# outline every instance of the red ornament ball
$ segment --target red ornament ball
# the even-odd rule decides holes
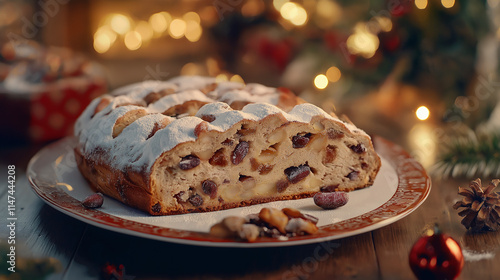
[[[421,237],[414,245],[411,250],[409,256],[409,263],[412,270],[418,279],[455,279],[459,276],[464,264],[464,259],[460,245],[452,238],[448,235],[443,233],[436,229],[426,236]]]

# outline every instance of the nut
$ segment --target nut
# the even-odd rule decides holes
[[[247,221],[244,218],[236,216],[230,216],[225,218],[220,222],[214,225],[210,228],[210,234],[217,237],[224,238],[230,238],[237,237],[241,234],[239,233],[242,229],[242,225]]]
[[[260,211],[259,216],[259,218],[263,221],[267,223],[268,225],[277,229],[282,233],[285,234],[286,232],[285,228],[287,224],[289,219],[287,215],[286,215],[281,211],[275,208],[264,208]]]
[[[281,211],[291,219],[295,218],[299,218],[310,221],[311,222],[314,224],[317,224],[318,220],[318,218],[308,214],[304,214],[299,211],[299,210],[292,208],[285,208]]]
[[[246,221],[246,219],[241,217],[235,216],[230,216],[225,218],[224,218],[222,222],[226,227],[229,230],[233,232],[235,232],[240,231],[242,226]]]
[[[286,229],[287,232],[299,234],[313,234],[317,232],[318,230],[317,226],[310,221],[299,218],[292,218],[288,223],[285,229]]]
[[[240,231],[239,232],[239,236],[241,239],[246,240],[250,242],[252,242],[254,241],[259,237],[260,233],[259,227],[253,224],[243,224]]]

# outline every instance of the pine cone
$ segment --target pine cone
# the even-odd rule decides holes
[[[465,197],[461,200],[454,204],[453,208],[457,209],[462,207],[465,208],[458,213],[461,217],[464,217],[461,222],[467,229],[472,229],[473,231],[490,230],[497,231],[500,227],[500,194],[493,192],[500,182],[499,178],[494,180],[485,188],[482,188],[480,179],[479,178],[471,182],[469,186],[471,190],[465,188],[459,187],[458,194]]]

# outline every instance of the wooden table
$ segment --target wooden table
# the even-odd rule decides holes
[[[413,244],[425,230],[438,223],[443,231],[455,238],[461,245],[466,258],[465,265],[459,279],[500,279],[500,232],[468,233],[460,223],[460,218],[452,207],[453,203],[460,198],[457,194],[457,186],[467,186],[468,180],[438,180],[433,177],[433,188],[427,200],[414,212],[400,221],[374,231],[325,243],[289,247],[241,249],[198,247],[155,241],[121,234],[88,225],[59,212],[44,203],[31,189],[25,173],[28,160],[42,146],[32,145],[3,146],[0,150],[0,199],[2,207],[0,211],[1,263],[0,280],[6,272],[5,260],[8,248],[6,242],[9,231],[7,227],[7,165],[16,165],[16,204],[17,210],[16,245],[18,276],[24,275],[24,279],[38,279],[33,276],[46,274],[55,269],[48,279],[99,279],[106,264],[125,267],[125,275],[122,279],[318,279],[415,279],[408,264],[409,251]]]

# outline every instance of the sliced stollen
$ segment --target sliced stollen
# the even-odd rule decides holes
[[[372,184],[380,167],[380,160],[374,150],[369,136],[353,125],[326,113],[318,107],[304,102],[287,90],[271,88],[256,84],[216,83],[212,78],[196,77],[181,77],[165,82],[148,82],[125,87],[93,101],[79,119],[75,127],[75,133],[79,141],[75,151],[78,167],[83,175],[94,189],[153,215],[164,215],[218,210],[278,200],[294,199],[313,196],[317,191],[348,191],[366,187]]]

